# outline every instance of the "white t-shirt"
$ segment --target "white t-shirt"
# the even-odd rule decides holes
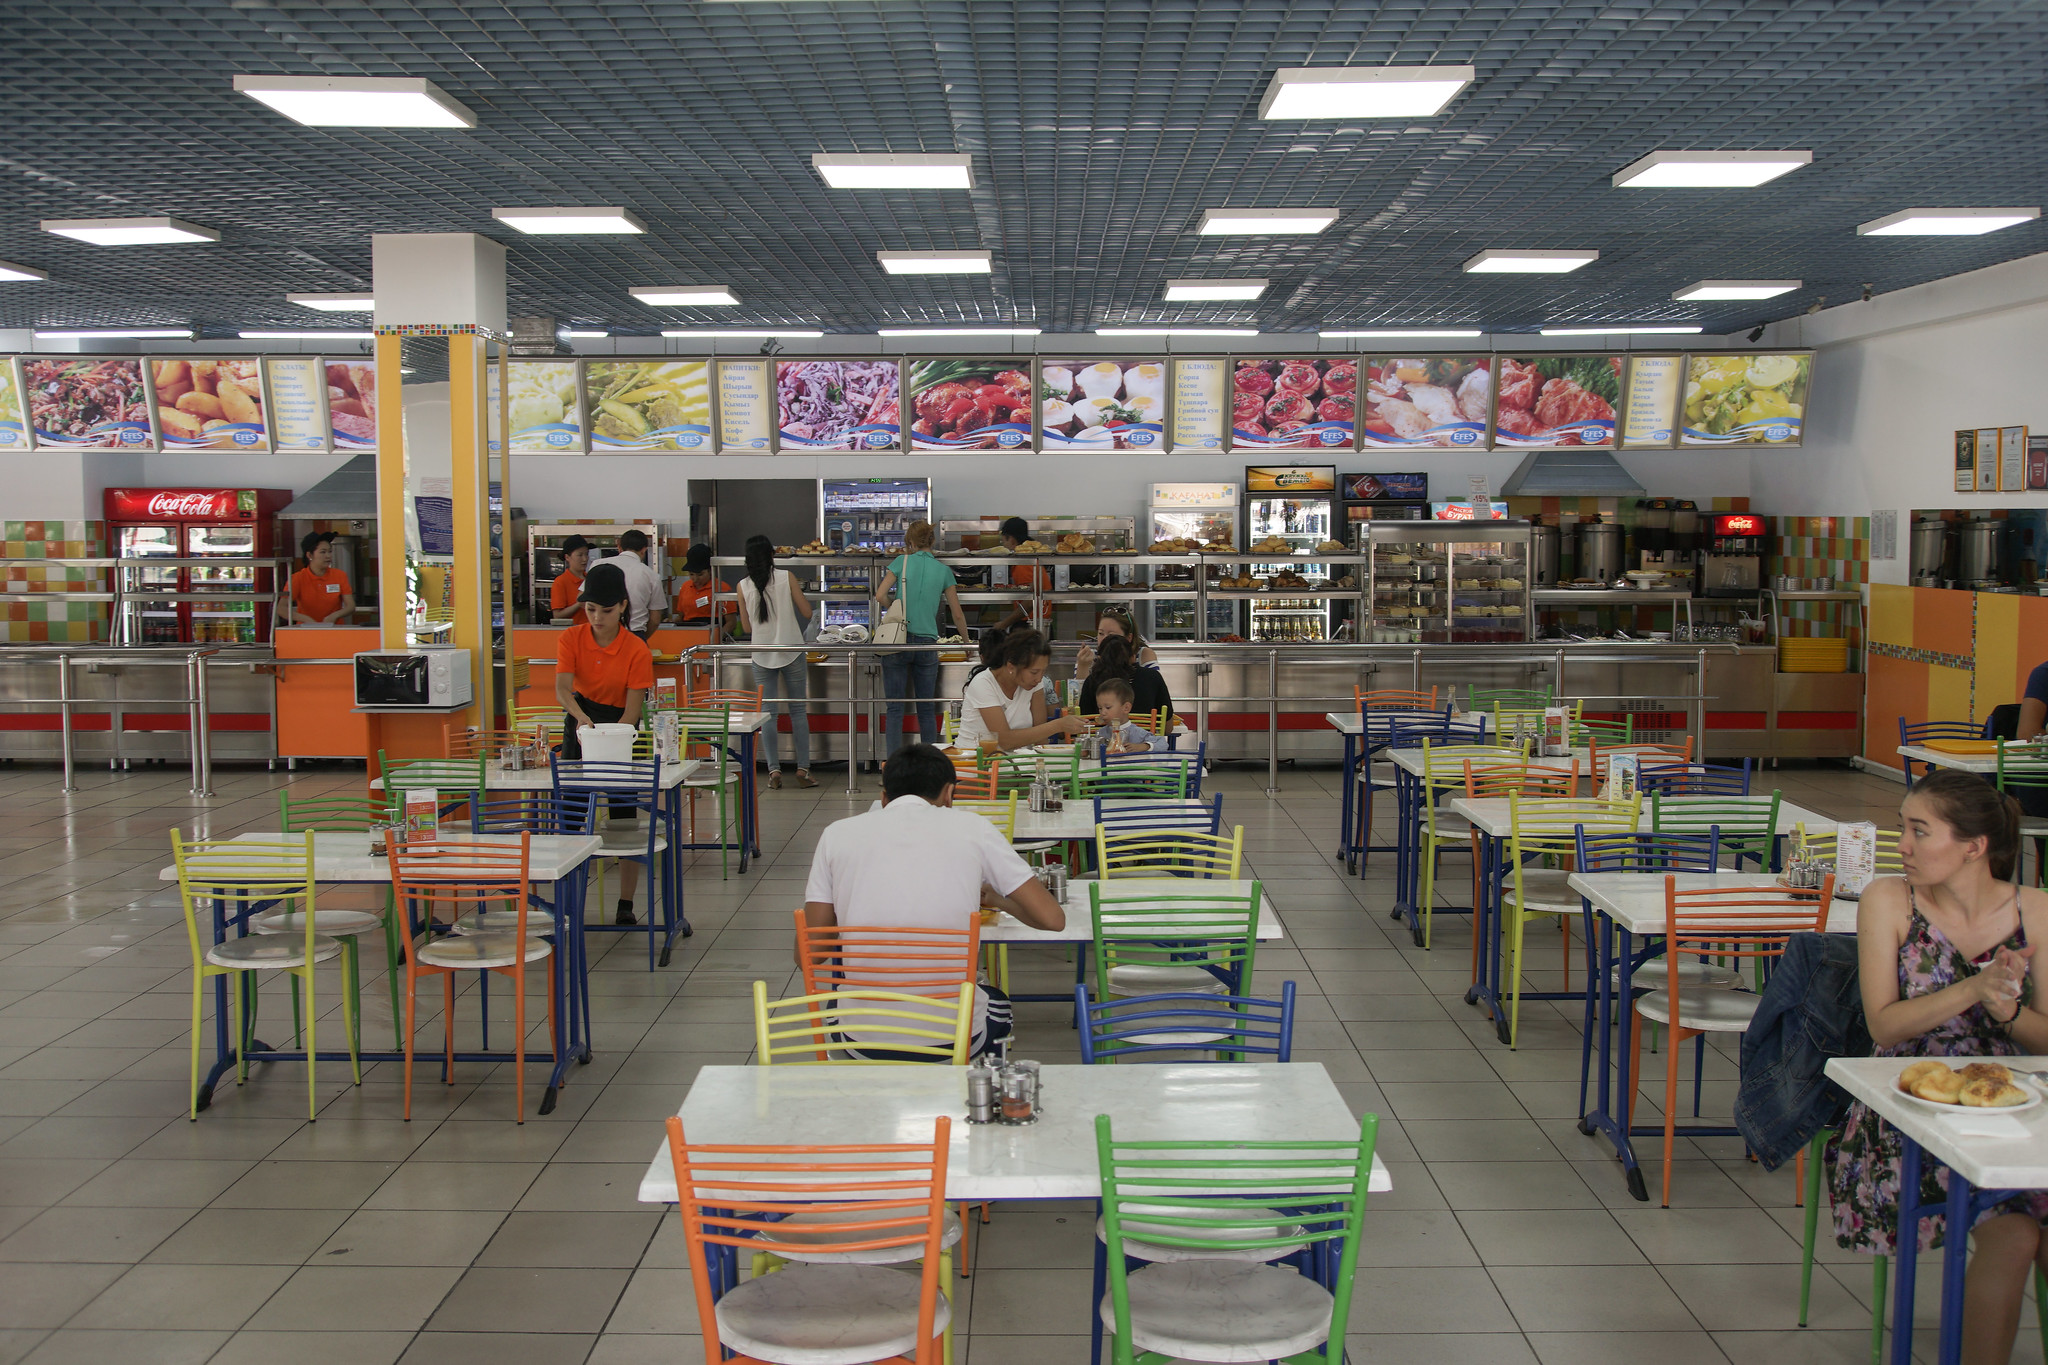
[[[646,628],[651,607],[664,601],[664,596],[659,577],[637,553],[621,551],[604,562],[615,564],[621,571],[628,593],[628,629],[638,631]]]
[[[772,570],[767,591],[767,600],[772,613],[765,622],[761,619],[762,595],[750,578],[743,577],[739,583],[742,611],[756,645],[802,645],[804,641],[804,624],[795,609],[791,595],[791,578],[787,570]],[[751,656],[752,662],[768,669],[783,669],[803,657],[801,648],[792,650],[756,650]]]
[[[976,674],[964,689],[960,720],[955,741],[959,747],[972,748],[991,735],[979,712],[984,708],[1001,708],[1011,729],[1027,729],[1033,724],[1031,703],[1036,689],[1020,688],[1014,696],[1006,695],[993,669]]]

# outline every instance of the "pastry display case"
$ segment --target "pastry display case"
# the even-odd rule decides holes
[[[1373,522],[1357,524],[1358,549],[1367,559],[1366,621],[1360,636],[1367,643],[1512,643],[1528,638],[1530,563],[1530,528],[1523,522]]]

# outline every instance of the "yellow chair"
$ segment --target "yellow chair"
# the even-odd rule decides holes
[[[1877,829],[1875,844],[1875,870],[1878,875],[1904,875],[1903,861],[1898,847],[1900,831]],[[1831,862],[1837,860],[1838,834],[1813,834],[1807,832],[1804,822],[1799,822],[1795,827],[1792,849],[1804,847],[1809,856]]]
[[[1516,1047],[1521,993],[1524,929],[1530,920],[1580,914],[1581,898],[1567,886],[1577,848],[1577,830],[1581,825],[1594,834],[1635,833],[1639,827],[1642,803],[1639,792],[1624,800],[1531,798],[1509,793],[1510,827],[1508,854],[1499,899],[1509,961],[1504,976],[1509,997],[1509,1046]],[[1569,985],[1570,946],[1567,932],[1564,955],[1567,989]]]
[[[1547,720],[1546,708],[1511,707],[1496,702],[1494,710],[1493,734],[1500,739],[1521,738],[1528,741],[1540,742]],[[1570,734],[1580,726],[1584,705],[1582,700],[1565,705],[1566,735]]]
[[[982,816],[993,823],[1006,841],[1014,840],[1015,834],[1018,799],[1017,793],[1013,792],[1006,797],[992,800],[976,799],[955,799],[952,804],[954,809],[963,810]]]
[[[1105,825],[1097,824],[1095,841],[1099,877],[1105,880],[1121,877],[1193,877],[1238,880],[1241,874],[1244,828],[1236,825],[1228,835],[1186,830],[1134,830],[1111,833]]]
[[[1423,817],[1421,827],[1421,903],[1423,920],[1423,946],[1429,949],[1432,927],[1436,865],[1444,846],[1470,847],[1472,831],[1462,818],[1438,810],[1438,803],[1446,794],[1463,789],[1466,763],[1525,765],[1527,741],[1514,745],[1436,744],[1423,740],[1423,771],[1420,776]]]
[[[247,1083],[257,971],[276,970],[288,973],[303,985],[305,1005],[304,1029],[309,1120],[317,1120],[317,1011],[314,990],[314,965],[341,955],[341,943],[314,930],[317,917],[313,833],[244,840],[186,840],[173,828],[171,838],[193,966],[190,1119],[197,1118],[205,982],[214,977],[234,977],[229,995],[239,1085]],[[245,918],[264,903],[289,900],[303,905],[298,932],[249,935],[212,943],[211,910],[207,910],[208,929],[201,933],[201,901],[219,902],[228,921]],[[351,992],[343,990],[343,1018],[355,1084],[362,1083],[354,1003]]]

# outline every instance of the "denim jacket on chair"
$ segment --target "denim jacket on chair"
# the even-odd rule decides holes
[[[1870,1055],[1873,1049],[1861,1003],[1856,936],[1850,934],[1793,934],[1765,987],[1754,1018],[1742,1037],[1740,1051],[1741,1078],[1735,1106],[1735,1124],[1766,1170],[1774,1170],[1794,1157],[1820,1130],[1839,1124],[1849,1102],[1848,1095],[1822,1073],[1828,1058]]]

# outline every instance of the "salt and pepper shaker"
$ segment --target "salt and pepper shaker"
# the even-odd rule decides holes
[[[967,1105],[967,1121],[971,1124],[984,1124],[996,1121],[996,1073],[987,1066],[978,1063],[966,1069]]]

